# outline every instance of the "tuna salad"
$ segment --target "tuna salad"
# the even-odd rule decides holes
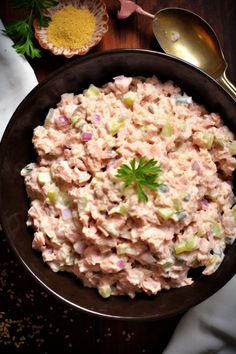
[[[80,94],[64,93],[56,107],[50,109],[42,126],[37,126],[33,133],[33,143],[38,155],[37,162],[30,163],[21,171],[31,203],[26,224],[34,229],[33,249],[40,251],[43,259],[54,272],[65,271],[72,273],[81,280],[85,287],[96,287],[101,296],[107,298],[111,295],[127,295],[133,298],[140,291],[152,296],[161,290],[190,285],[193,281],[190,270],[201,266],[205,275],[213,274],[223,261],[226,245],[234,242],[236,235],[236,211],[232,180],[232,174],[236,166],[236,144],[233,133],[225,126],[218,113],[210,113],[171,81],[162,82],[154,76],[149,78],[137,77],[132,78],[121,75],[99,88],[92,84]]]

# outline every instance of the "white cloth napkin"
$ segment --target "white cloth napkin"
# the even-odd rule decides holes
[[[12,46],[13,43],[9,37],[5,36],[2,32],[4,27],[0,19],[0,141],[4,131],[12,115],[19,104],[23,99],[33,88],[38,83],[35,75],[33,70],[27,61],[24,56],[17,54],[15,50]]]
[[[30,91],[36,86],[38,82],[33,70],[27,61],[24,56],[17,54],[15,50],[12,46],[13,42],[10,38],[3,34],[2,30],[4,29],[3,23],[0,18],[0,142],[4,131],[9,121],[15,110],[19,104]],[[1,231],[1,224],[0,229]]]
[[[236,354],[236,276],[234,276],[224,287],[211,297],[187,312],[183,317],[177,327],[167,347],[162,354]]]

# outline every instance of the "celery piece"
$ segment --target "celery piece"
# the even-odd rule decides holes
[[[161,132],[161,136],[165,137],[169,137],[174,133],[174,129],[172,125],[170,123],[166,123],[162,128]]]
[[[185,242],[178,244],[174,247],[175,251],[176,254],[180,254],[186,252],[190,252],[196,249],[198,243],[197,241],[197,237],[195,236],[190,236]]]
[[[232,155],[236,155],[236,141],[233,141],[229,143],[229,150],[231,154]]]
[[[50,189],[47,193],[47,195],[51,204],[54,205],[55,205],[59,194],[59,188],[55,186],[54,188]]]
[[[45,119],[45,124],[50,124],[52,122],[52,118],[54,113],[54,109],[52,108],[50,108],[47,115]]]
[[[123,117],[119,117],[118,119],[114,119],[109,122],[108,124],[108,128],[112,136],[116,135],[119,131],[119,130],[125,126],[125,118]]]
[[[215,236],[215,237],[220,238],[222,238],[223,235],[221,225],[219,222],[213,222],[212,225],[212,230]]]
[[[39,172],[38,175],[38,182],[42,185],[47,184],[45,183],[50,183],[52,180],[51,175],[49,171],[41,171],[43,172]]]
[[[156,209],[156,212],[158,215],[159,216],[165,220],[166,220],[170,219],[173,214],[174,210],[173,212],[173,209],[166,207],[160,207]]]
[[[209,151],[211,148],[214,140],[214,136],[213,133],[209,132],[204,132],[203,135],[203,139],[206,147]]]
[[[116,250],[117,248],[117,255],[124,255],[125,254],[127,249],[127,245],[125,244],[118,244]]]
[[[225,146],[225,142],[224,138],[216,135],[214,138],[214,144],[218,146],[223,147]]]
[[[128,91],[128,92],[124,94],[122,100],[125,105],[129,107],[132,107],[137,97],[137,93],[132,91]]]
[[[216,263],[216,262],[218,258],[216,255],[210,255],[208,259],[209,260],[208,265],[212,265],[212,264]]]
[[[65,259],[65,264],[68,266],[73,266],[75,261],[75,257],[72,255],[68,255]]]
[[[172,200],[174,209],[177,211],[175,212],[180,212],[182,209],[181,201],[177,198],[173,198]]]
[[[127,215],[128,210],[127,212],[127,210],[128,209],[123,206],[121,206],[119,210],[119,213],[123,216]]]
[[[99,286],[98,289],[99,294],[104,298],[106,298],[110,297],[111,293],[111,287],[108,285],[101,285],[103,286]]]
[[[231,210],[232,210],[232,215],[234,219],[235,223],[236,221],[236,206],[235,204]]]
[[[77,112],[76,113],[72,113],[74,114],[70,117],[70,123],[73,125],[77,123],[81,118],[82,120],[82,117],[81,113]]]
[[[180,254],[184,252],[186,252],[186,247],[185,243],[181,243],[181,244],[176,245],[174,248],[176,254]]]
[[[190,252],[191,251],[195,249],[197,245],[197,237],[193,236],[191,237],[190,238],[186,240],[185,244],[186,248],[186,251]]]
[[[90,87],[89,85],[87,92],[86,90],[85,96],[88,97],[92,95],[97,96],[98,96],[100,92],[99,88],[92,84],[90,84]]]

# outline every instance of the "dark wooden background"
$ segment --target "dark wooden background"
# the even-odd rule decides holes
[[[15,258],[8,246],[3,233],[1,231],[0,236],[0,354],[7,354],[23,353],[28,354],[50,354],[61,353],[76,354],[95,353],[124,354],[129,353],[136,354],[140,353],[153,354],[160,354],[166,346],[181,316],[158,322],[128,322],[104,320],[88,316],[76,311],[61,303],[43,290],[25,271]],[[149,12],[154,13],[163,7],[182,7],[193,11],[208,21],[218,35],[228,65],[227,76],[236,86],[236,46],[235,42],[236,22],[236,0],[184,0],[180,1],[162,0],[140,0],[136,2]],[[98,46],[94,48],[91,52],[101,51],[113,48],[142,48],[156,50],[160,50],[152,32],[151,20],[140,15],[134,15],[123,21],[118,21],[115,14],[119,8],[119,0],[105,0],[110,18],[108,32]],[[43,51],[43,58],[30,61],[39,81],[45,78],[53,71],[73,59],[67,59],[60,57],[56,57],[47,51]],[[4,24],[14,19],[19,19],[23,12],[14,10],[8,0],[0,0],[0,16]]]

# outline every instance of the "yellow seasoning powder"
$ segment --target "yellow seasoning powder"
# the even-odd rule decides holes
[[[87,9],[79,9],[72,6],[68,6],[56,12],[52,17],[47,30],[48,37],[48,41],[60,48],[62,47],[72,49],[80,48],[87,44],[91,39],[94,32],[96,28],[96,19],[94,15]]]

